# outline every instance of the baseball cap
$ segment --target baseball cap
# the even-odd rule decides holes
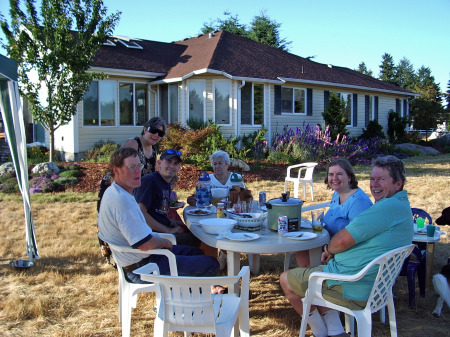
[[[182,152],[174,149],[166,149],[168,150],[164,150],[160,157],[161,160],[165,159],[169,159],[175,157],[177,157],[181,163],[182,159],[181,158]]]

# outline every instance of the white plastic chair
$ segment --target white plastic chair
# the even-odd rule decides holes
[[[240,337],[249,336],[249,281],[250,273],[248,265],[243,267],[237,276],[209,277],[176,277],[160,275],[150,275],[151,269],[145,265],[134,272],[141,274],[141,279],[159,284],[161,288],[161,295],[157,299],[158,310],[154,325],[154,337],[167,336],[169,331],[184,331],[185,335],[192,332],[213,333],[218,337],[231,337],[236,320],[239,318]],[[219,284],[224,285],[238,284],[241,280],[240,296],[236,294],[211,294],[211,286]]]
[[[313,175],[314,167],[319,163],[311,162],[304,163],[290,166],[287,169],[287,174],[285,180],[284,188],[284,192],[287,192],[287,188],[288,182],[293,182],[294,186],[294,197],[298,198],[299,183],[303,183],[303,198],[306,198],[306,190],[307,184],[310,184],[311,197],[314,201],[313,183]],[[295,175],[294,170],[291,176],[291,170],[298,169],[298,173],[299,174]]]
[[[119,282],[118,283],[118,292],[119,298],[118,302],[119,320],[122,324],[122,337],[126,337],[130,336],[131,324],[131,309],[136,308],[137,302],[137,295],[140,293],[151,292],[155,292],[158,290],[158,286],[154,284],[143,284],[131,283],[127,281],[123,269],[117,265],[116,252],[128,252],[136,254],[141,254],[147,256],[150,254],[164,255],[168,257],[171,275],[177,276],[178,274],[175,256],[172,252],[166,249],[156,249],[147,251],[143,251],[129,247],[119,246],[112,244],[108,242],[114,260],[117,266]],[[176,238],[171,234],[164,234],[160,233],[159,235],[169,240],[174,244],[176,244]],[[152,272],[157,272],[159,275],[159,268],[157,268],[156,264],[150,263],[152,267]]]
[[[408,245],[390,251],[373,260],[357,274],[353,275],[344,275],[322,272],[315,272],[310,275],[308,285],[308,289],[303,300],[303,310],[301,326],[299,336],[301,337],[305,336],[310,309],[312,305],[323,306],[346,313],[346,324],[347,330],[350,325],[351,335],[354,336],[353,325],[353,317],[356,317],[357,325],[358,337],[371,336],[372,324],[372,313],[376,312],[386,306],[388,307],[390,328],[391,336],[396,337],[397,332],[394,303],[392,292],[392,288],[407,256],[409,256],[415,245]],[[330,302],[323,298],[322,291],[322,283],[326,280],[334,280],[354,282],[360,279],[374,266],[379,266],[378,272],[371,292],[365,308],[361,310],[353,310]],[[350,320],[348,315],[352,316]]]

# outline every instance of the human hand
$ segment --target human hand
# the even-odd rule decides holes
[[[321,263],[325,265],[328,264],[329,260],[333,258],[334,255],[326,251],[323,251],[321,257]]]
[[[177,225],[169,229],[169,233],[174,234],[179,234],[184,232],[184,231],[183,227]]]

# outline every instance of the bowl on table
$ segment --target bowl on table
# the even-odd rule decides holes
[[[219,234],[227,231],[231,231],[236,224],[237,222],[236,220],[224,218],[210,218],[208,219],[204,219],[199,221],[199,223],[205,232],[209,234]]]
[[[238,225],[242,227],[258,227],[262,225],[267,215],[267,213],[241,213],[237,214],[231,214],[232,219],[236,220]]]

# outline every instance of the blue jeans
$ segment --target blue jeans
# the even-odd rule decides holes
[[[212,276],[216,276],[219,269],[219,264],[216,258],[204,255],[202,250],[196,247],[179,245],[174,245],[172,251],[175,255],[177,266],[179,276],[203,276],[207,277]],[[161,255],[150,255],[150,256],[140,261],[137,265],[142,266],[148,263],[153,262],[157,264],[160,270],[160,275],[170,275],[170,270],[167,256]],[[149,283],[141,280],[140,275],[132,272],[126,274],[130,282],[135,283]]]

